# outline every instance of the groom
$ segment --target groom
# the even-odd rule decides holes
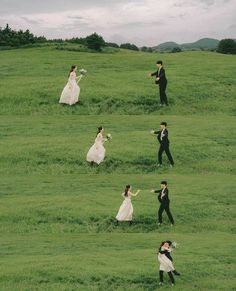
[[[151,190],[152,193],[158,193],[158,195],[157,197],[160,203],[160,206],[158,212],[158,225],[161,225],[162,223],[162,213],[165,211],[169,219],[171,226],[173,226],[174,222],[173,216],[172,215],[170,211],[170,206],[169,208],[170,203],[169,196],[168,197],[169,192],[167,186],[167,181],[162,181],[161,184],[161,189],[159,190]]]
[[[155,83],[158,84],[159,84],[160,104],[160,106],[168,106],[168,102],[166,93],[167,81],[164,68],[163,69],[163,65],[162,61],[157,61],[156,65],[157,67],[157,71],[151,74],[151,76],[155,76],[156,78]]]
[[[162,165],[162,155],[165,150],[165,152],[168,158],[170,164],[170,168],[174,166],[174,161],[170,152],[169,145],[170,141],[169,143],[168,135],[167,124],[166,122],[161,122],[160,127],[161,130],[160,131],[156,131],[152,130],[151,133],[152,134],[156,134],[157,136],[157,138],[160,144],[160,147],[158,153],[158,159],[159,163],[158,166],[161,167]]]

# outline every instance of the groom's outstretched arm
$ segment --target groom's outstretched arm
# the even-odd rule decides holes
[[[158,72],[159,71],[155,71],[157,72],[151,73],[151,76],[157,76]]]
[[[154,193],[160,193],[161,190],[154,190]]]

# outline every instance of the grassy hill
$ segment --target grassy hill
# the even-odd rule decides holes
[[[177,43],[172,41],[167,41],[169,42],[165,42],[151,48],[155,51],[169,51],[173,49],[174,48],[179,47],[181,46]]]
[[[235,106],[236,84],[234,76],[236,72],[234,56],[203,52],[188,52],[181,54],[152,54],[122,50],[113,54],[98,54],[57,50],[53,47],[14,50],[1,52],[0,83],[1,144],[0,171],[1,177],[0,186],[0,290],[159,290],[156,251],[161,241],[167,239],[176,240],[180,245],[173,255],[176,268],[182,275],[176,279],[175,290],[235,290],[235,257],[233,251],[235,236],[235,137]],[[82,104],[73,107],[59,106],[58,99],[66,80],[68,68],[73,62],[88,70],[88,74],[80,83]],[[172,152],[176,163],[175,168],[169,168],[165,158],[163,168],[157,168],[156,156],[158,145],[150,130],[158,128],[161,120],[168,121]],[[165,178],[169,183],[171,207],[177,225],[170,227],[165,216],[163,227],[158,227],[156,219],[158,204],[156,197],[149,189],[159,188],[159,182]],[[85,158],[88,149],[94,141],[97,126],[102,124],[113,137],[112,141],[106,144],[106,160],[98,167],[92,167],[86,163]],[[134,213],[134,223],[131,227],[124,222],[117,226],[113,222],[122,200],[121,193],[127,182],[143,191],[133,199]],[[148,74],[155,69],[155,61],[162,58],[165,63],[169,83],[168,92],[170,108],[158,107],[157,89]],[[162,290],[169,290],[170,286],[166,276]]]
[[[207,50],[216,49],[219,43],[219,40],[210,38],[203,38],[199,40],[191,43],[187,43],[179,44],[175,42],[169,41],[171,42],[166,42],[158,45],[152,48],[156,51],[170,51],[174,48],[178,47],[184,50],[190,50],[203,49]]]
[[[216,49],[219,43],[219,40],[210,38],[204,38],[192,43],[185,43],[180,46],[184,49]]]
[[[42,115],[55,114],[63,115],[116,113],[123,114],[161,114],[165,113],[172,114],[188,114],[203,113],[207,114],[224,113],[231,114],[235,112],[234,102],[235,98],[236,84],[235,79],[236,69],[234,64],[235,56],[229,55],[223,57],[217,53],[203,52],[186,52],[179,55],[171,54],[149,54],[124,50],[119,53],[110,54],[83,53],[67,51],[59,51],[53,48],[23,49],[1,52],[0,58],[1,62],[0,76],[1,82],[0,100],[1,104],[0,114],[38,114]],[[82,106],[71,108],[58,106],[58,99],[65,84],[71,63],[77,63],[79,67],[83,67],[88,70],[88,74],[81,82],[81,96]],[[158,59],[163,59],[169,81],[168,88],[168,94],[171,106],[163,111],[158,105],[159,99],[153,77],[149,77],[150,72],[157,70],[155,64]]]

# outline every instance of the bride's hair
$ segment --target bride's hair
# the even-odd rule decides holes
[[[163,241],[160,246],[159,249],[159,253],[161,250],[162,246],[166,243],[168,243],[170,247],[172,244],[172,242],[168,240],[167,241]]]
[[[124,196],[127,197],[128,196],[128,192],[131,186],[130,185],[126,185],[124,193]]]
[[[73,72],[73,70],[78,66],[76,65],[72,65],[68,76],[69,77],[71,72]]]
[[[160,252],[162,247],[165,243],[165,241],[164,241],[160,244],[159,251]]]
[[[100,133],[103,128],[101,125],[99,128],[98,126],[98,130],[96,136]]]

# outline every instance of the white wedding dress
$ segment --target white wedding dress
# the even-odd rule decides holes
[[[133,207],[131,201],[131,194],[128,193],[128,196],[124,198],[124,200],[121,206],[120,207],[117,215],[116,218],[119,221],[132,221],[133,209]]]
[[[171,272],[169,271],[174,271],[175,269],[171,260],[164,254],[159,253],[158,255],[158,259],[160,263],[160,271]]]
[[[59,102],[60,103],[71,105],[72,105],[78,102],[79,98],[80,91],[80,87],[78,85],[76,81],[76,74],[75,72],[71,72],[69,78],[68,77],[68,82],[64,88],[61,95]]]
[[[105,149],[103,145],[104,139],[101,133],[98,133],[97,138],[96,136],[95,142],[92,147],[88,151],[86,160],[89,162],[94,162],[99,165],[104,160],[105,156]]]

